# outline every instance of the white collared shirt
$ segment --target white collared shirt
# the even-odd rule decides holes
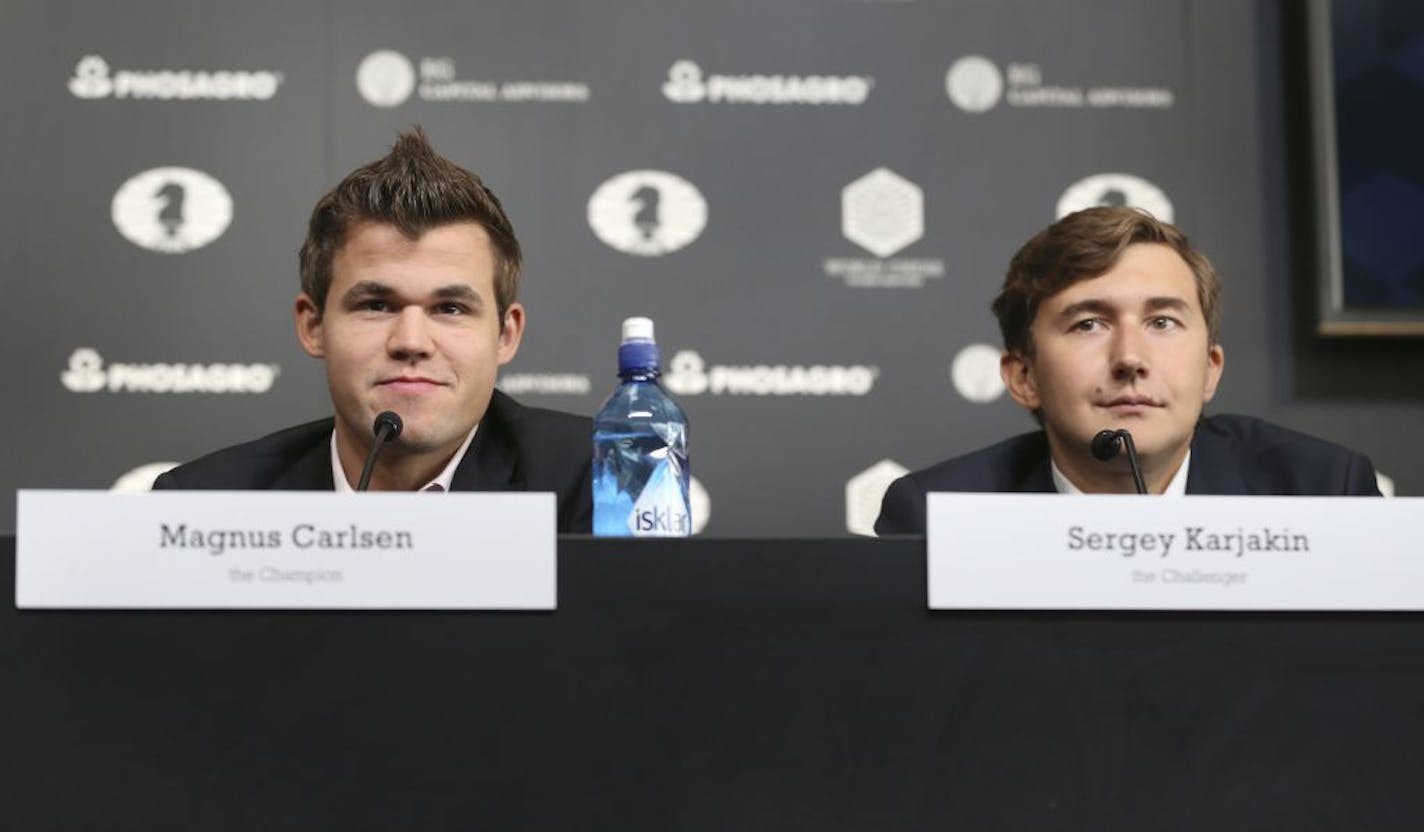
[[[1186,456],[1161,496],[1184,496],[1191,453],[1189,449]],[[1057,492],[1061,494],[1082,494],[1083,492],[1078,488],[1063,474],[1054,461],[1050,457],[1051,474]]]
[[[478,429],[478,423],[469,433],[462,444],[441,472],[418,491],[450,492],[453,475],[471,444]],[[338,453],[335,429],[333,431],[330,442],[330,452],[334,489],[338,493],[349,493],[355,490],[346,477]]]

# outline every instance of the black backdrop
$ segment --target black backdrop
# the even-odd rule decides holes
[[[1063,199],[1123,199],[1169,211],[1216,262],[1226,281],[1226,378],[1213,410],[1252,413],[1365,450],[1404,494],[1424,494],[1424,343],[1321,340],[1313,335],[1316,263],[1300,4],[1217,0],[1038,2],[815,0],[579,4],[560,0],[251,3],[10,0],[0,6],[0,60],[11,118],[0,119],[0,275],[0,341],[11,371],[0,427],[8,437],[0,485],[107,488],[124,476],[330,412],[319,366],[299,353],[290,329],[296,252],[310,205],[348,169],[381,153],[399,129],[422,122],[442,151],[484,174],[504,198],[530,254],[524,296],[531,313],[526,345],[501,382],[527,403],[592,413],[611,384],[618,322],[629,313],[654,316],[669,361],[680,354],[678,386],[692,422],[692,454],[707,534],[788,536],[866,531],[890,477],[1032,427],[993,383],[994,325],[986,309],[1012,250],[1053,218]],[[644,185],[660,196],[653,256],[625,243]],[[817,389],[783,381],[809,368],[833,368],[851,383]],[[0,504],[0,529],[13,529],[13,508]]]

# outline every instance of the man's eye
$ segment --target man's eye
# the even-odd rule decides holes
[[[436,311],[441,314],[452,315],[463,315],[468,313],[466,307],[458,303],[450,302],[440,304],[436,307]]]
[[[1094,318],[1090,318],[1079,321],[1073,324],[1072,328],[1074,331],[1089,332],[1095,331],[1101,327],[1101,320]]]
[[[360,301],[357,305],[357,308],[362,311],[377,312],[386,312],[391,309],[391,305],[388,301],[381,299],[371,298]]]
[[[1174,328],[1179,325],[1177,320],[1173,318],[1165,316],[1160,316],[1152,318],[1149,324],[1152,328],[1159,330],[1168,330]]]

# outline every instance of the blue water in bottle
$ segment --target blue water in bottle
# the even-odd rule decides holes
[[[623,322],[623,335],[619,350],[619,385],[595,417],[593,441],[593,533],[600,536],[687,536],[692,530],[689,496],[690,473],[687,450],[687,419],[679,404],[656,382],[661,368],[651,319],[631,317]]]

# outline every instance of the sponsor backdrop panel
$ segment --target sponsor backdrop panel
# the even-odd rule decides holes
[[[1418,424],[1419,408],[1317,407],[1287,398],[1288,349],[1269,324],[1295,287],[1275,255],[1284,188],[1266,175],[1282,149],[1262,98],[1277,69],[1260,55],[1275,20],[1246,5],[1210,0],[1152,3],[1106,0],[1068,4],[955,2],[577,3],[543,0],[521,3],[175,4],[5,4],[1,36],[21,118],[5,120],[7,310],[4,342],[26,404],[3,415],[15,444],[1,475],[7,486],[108,487],[128,472],[141,488],[152,463],[171,462],[329,412],[319,365],[297,350],[290,320],[296,253],[311,204],[346,171],[385,152],[398,130],[421,123],[443,153],[481,173],[506,203],[526,250],[527,339],[499,384],[526,403],[592,414],[613,384],[618,322],[635,313],[655,318],[668,379],[690,414],[696,513],[710,535],[799,535],[868,532],[885,485],[896,475],[1031,427],[997,381],[997,331],[987,308],[1013,250],[1058,215],[1096,203],[1131,203],[1178,222],[1212,255],[1227,279],[1227,376],[1219,403],[1360,446],[1394,475],[1402,493],[1419,493],[1422,446],[1410,430],[1392,431],[1404,447],[1385,447],[1371,424]],[[13,528],[13,504],[3,505],[0,529]]]
[[[6,474],[13,486],[110,486],[126,471],[154,462],[186,459],[218,444],[274,428],[297,413],[315,416],[329,408],[310,392],[319,377],[290,374],[297,358],[288,308],[295,293],[295,251],[312,193],[321,187],[326,156],[324,20],[319,11],[266,2],[240,8],[173,3],[95,4],[7,5],[8,58],[24,68],[9,75],[24,104],[22,126],[6,155],[23,155],[6,180],[15,201],[26,206],[6,227],[14,264],[8,288],[7,341],[16,350],[24,408],[6,408],[7,431],[22,437]],[[6,504],[3,526],[13,528],[13,505]]]

